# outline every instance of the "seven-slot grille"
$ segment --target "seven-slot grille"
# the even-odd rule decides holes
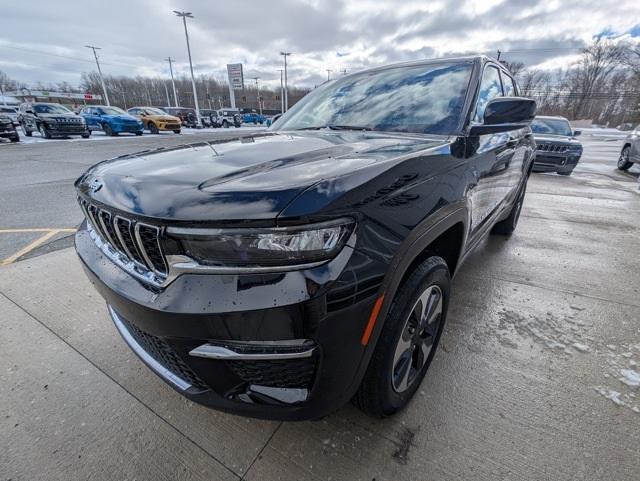
[[[565,145],[557,144],[558,145],[539,143],[541,144],[537,144],[537,150],[540,151],[547,152],[562,153],[567,151],[569,146]]]
[[[82,209],[91,226],[101,239],[122,255],[160,276],[167,276],[167,268],[160,241],[160,229],[155,226],[134,221],[119,215],[115,215],[108,211],[91,204],[82,199],[78,199]]]

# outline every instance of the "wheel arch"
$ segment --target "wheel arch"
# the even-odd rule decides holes
[[[442,257],[446,262],[452,277],[456,273],[463,255],[467,240],[470,215],[466,202],[462,201],[444,206],[436,213],[431,215],[414,229],[401,245],[389,266],[378,294],[378,300],[382,300],[374,319],[369,320],[375,323],[366,343],[371,351],[376,344],[387,314],[399,289],[415,267],[430,256],[435,255]]]

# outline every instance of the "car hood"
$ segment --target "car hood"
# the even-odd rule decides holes
[[[427,149],[449,149],[447,137],[428,138],[424,136],[345,132],[301,132],[297,133],[269,133],[221,142],[206,142],[128,155],[100,163],[88,170],[76,183],[79,194],[93,201],[133,215],[178,222],[217,222],[247,220],[275,220],[276,216],[304,190],[320,181],[347,175],[360,175],[363,182],[392,166],[396,160],[410,153]]]
[[[55,114],[43,113],[39,113],[38,112],[37,117],[41,119],[51,120],[55,120],[76,119],[80,120],[83,118],[82,117],[73,113],[67,113],[69,114],[61,113]]]
[[[159,121],[172,122],[180,122],[180,120],[178,117],[170,115],[148,115],[143,118],[147,119]]]

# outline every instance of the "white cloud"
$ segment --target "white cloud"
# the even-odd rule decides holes
[[[171,12],[175,9],[192,11],[196,17],[189,24],[195,71],[224,77],[226,62],[244,62],[247,77],[260,76],[262,85],[278,86],[282,59],[277,53],[283,49],[290,50],[290,83],[312,86],[326,80],[326,69],[332,69],[334,77],[341,70],[355,71],[373,65],[435,56],[503,51],[506,59],[549,68],[564,65],[579,48],[604,30],[624,34],[640,21],[640,8],[636,0],[468,0],[462,4],[451,0],[424,1],[334,0],[236,0],[232,2],[207,2],[163,0],[92,2],[81,6],[73,0],[13,2],[11,8],[3,9],[0,33],[0,68],[10,76],[26,83],[66,81],[77,85],[81,72],[94,70],[92,54],[82,45],[93,44],[103,47],[100,53],[105,73],[168,76],[168,65],[162,60],[169,55],[177,59],[176,69],[179,76],[188,72],[182,22]]]

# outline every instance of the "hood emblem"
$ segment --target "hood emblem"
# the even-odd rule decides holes
[[[93,193],[95,193],[99,191],[103,186],[103,185],[98,179],[94,179],[89,185],[89,190]]]

